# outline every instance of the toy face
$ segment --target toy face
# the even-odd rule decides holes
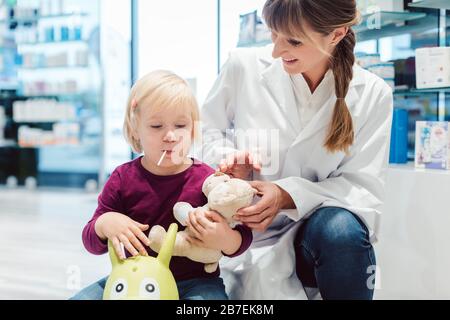
[[[146,256],[142,256],[132,257],[125,260],[120,260],[117,256],[110,240],[108,246],[109,254],[112,266],[112,271],[105,286],[103,297],[104,300],[121,300],[125,299],[134,300],[175,300],[179,299],[177,287],[175,280],[169,268],[169,265],[172,254],[177,232],[177,224],[173,223],[170,226],[159,254],[157,258]]]
[[[139,256],[134,258],[130,258],[113,266],[113,270],[106,284],[104,295],[104,299],[113,300],[119,300],[126,299],[139,300],[143,299],[148,300],[165,300],[178,299],[176,284],[170,271],[158,259],[151,257],[147,257]]]
[[[227,182],[231,179],[228,175],[218,172],[216,172],[216,173],[208,177],[204,182],[202,187],[202,191],[208,198],[209,193],[217,186],[225,182]]]
[[[133,298],[134,300],[143,299],[156,300],[160,300],[160,294],[159,285],[155,279],[149,278],[144,278],[138,286],[140,290],[136,290],[136,283],[129,284],[127,279],[121,278],[117,278],[112,284],[110,290],[109,298],[112,300],[127,298]],[[134,290],[128,290],[132,288]]]

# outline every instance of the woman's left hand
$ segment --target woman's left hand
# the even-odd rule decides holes
[[[253,188],[257,189],[259,195],[263,196],[255,205],[245,208],[239,210],[234,217],[236,220],[241,222],[254,230],[261,232],[265,231],[273,221],[280,210],[284,208],[288,203],[293,202],[288,193],[277,185],[271,182],[253,181],[254,182],[249,182]]]

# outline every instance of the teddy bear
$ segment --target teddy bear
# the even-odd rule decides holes
[[[201,208],[204,210],[212,210],[217,212],[223,216],[232,228],[239,223],[232,218],[239,209],[249,206],[252,202],[254,197],[257,193],[256,189],[252,188],[250,184],[244,180],[232,178],[224,173],[216,172],[205,180],[202,186],[202,191],[208,199],[207,204]],[[175,217],[180,224],[186,227],[183,231],[179,231],[176,238],[173,255],[186,257],[194,261],[206,264],[204,268],[206,272],[211,273],[215,271],[222,256],[221,250],[217,250],[199,247],[189,243],[186,239],[188,235],[192,235],[191,231],[186,226],[186,222],[191,211],[196,210],[189,203],[183,202],[179,202],[174,205],[173,211]],[[152,227],[149,233],[150,247],[154,252],[159,252],[167,231],[161,226],[157,225]]]

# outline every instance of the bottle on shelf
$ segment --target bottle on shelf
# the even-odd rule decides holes
[[[4,136],[4,132],[6,124],[6,116],[4,106],[0,106],[0,143],[2,143],[3,142],[5,137]]]

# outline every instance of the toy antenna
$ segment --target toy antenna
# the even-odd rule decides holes
[[[176,238],[176,235],[178,230],[178,226],[176,223],[172,223],[169,228],[165,238],[163,242],[162,246],[157,258],[160,261],[168,268],[169,268],[170,260],[172,256]]]

